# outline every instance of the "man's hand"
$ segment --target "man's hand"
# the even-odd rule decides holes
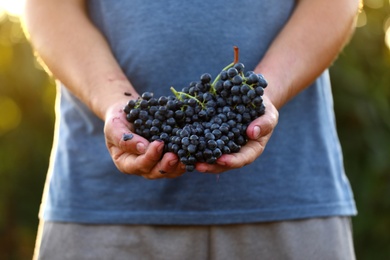
[[[161,141],[155,141],[150,143],[144,138],[132,132],[133,126],[126,120],[126,116],[123,110],[123,104],[118,104],[111,106],[106,115],[104,131],[106,140],[106,144],[114,163],[119,170],[124,173],[138,175],[148,179],[169,178],[173,178],[181,176],[185,171],[184,165],[180,163],[177,155],[170,153],[165,153],[163,156],[164,143]]]
[[[264,100],[266,107],[266,113],[252,122],[247,129],[247,135],[249,139],[246,145],[242,147],[239,153],[225,154],[220,157],[215,164],[197,163],[196,168],[199,172],[220,173],[229,170],[242,167],[251,163],[263,153],[267,143],[271,136],[275,127],[277,125],[279,113],[275,107],[265,95]]]

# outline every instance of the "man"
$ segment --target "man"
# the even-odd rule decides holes
[[[59,81],[56,137],[42,211],[42,226],[38,241],[36,257],[40,259],[209,259],[350,259],[354,258],[349,217],[356,214],[352,193],[344,173],[341,153],[335,127],[330,86],[327,69],[352,34],[359,1],[289,0],[272,3],[268,1],[227,2],[223,1],[137,1],[27,0],[25,25],[33,46],[50,71]],[[170,86],[181,88],[205,72],[215,75],[232,60],[232,45],[241,48],[241,59],[247,69],[263,74],[269,83],[264,95],[266,113],[251,123],[246,132],[250,140],[238,153],[224,155],[214,164],[198,163],[195,172],[185,174],[183,165],[173,153],[163,153],[163,142],[150,142],[135,133],[129,141],[122,136],[133,132],[133,126],[127,122],[123,108],[130,98],[135,100],[144,91],[151,91],[157,96],[168,95]],[[222,172],[217,182],[214,176]]]

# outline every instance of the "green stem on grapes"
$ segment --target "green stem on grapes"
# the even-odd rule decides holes
[[[136,101],[136,103],[134,107],[135,108],[139,108],[141,101],[142,98],[140,97],[138,97]]]
[[[170,88],[173,93],[176,97],[177,98],[181,101],[183,101],[181,97],[181,96],[185,96],[191,99],[193,99],[197,101],[202,107],[203,108],[205,108],[203,103],[198,100],[197,98],[192,96],[188,94],[183,92],[179,92],[177,91],[172,87]]]
[[[176,97],[177,98],[180,100],[180,94],[175,90],[173,86],[171,86],[170,89],[171,91]]]
[[[233,61],[232,63],[228,65],[224,68],[223,67],[222,71],[226,71],[230,68],[234,66],[235,63]]]
[[[211,86],[211,90],[213,94],[217,93],[215,91],[215,86],[216,82],[218,82],[220,78],[220,74],[222,73],[219,73],[212,83]],[[226,71],[230,68],[234,66],[235,63],[233,61],[232,63],[228,65],[224,68],[223,67],[222,71]]]
[[[245,78],[243,78],[243,82],[247,85],[248,85],[248,87],[252,90],[254,90],[253,84],[254,85],[253,83],[252,85],[246,84],[247,80],[246,78]]]
[[[232,63],[228,65],[224,68],[223,67],[222,71],[225,71],[232,67],[237,63],[239,62],[239,48],[237,46],[233,46],[234,52],[234,59]],[[222,73],[219,73],[212,83],[211,86],[211,90],[214,95],[215,93],[215,86],[216,82],[220,79],[220,74]]]

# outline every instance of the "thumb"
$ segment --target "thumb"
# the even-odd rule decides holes
[[[123,152],[134,154],[143,154],[146,150],[149,143],[146,139],[136,134],[131,131],[133,128],[131,124],[127,122],[126,117],[124,112],[120,110],[111,110],[115,112],[107,114],[104,127],[104,132],[106,140],[106,144],[110,151],[114,147],[119,148]]]
[[[266,107],[265,114],[252,121],[250,125],[248,126],[247,130],[247,134],[248,138],[254,140],[258,140],[262,137],[272,134],[272,133],[278,122],[279,113],[276,109],[269,101]]]

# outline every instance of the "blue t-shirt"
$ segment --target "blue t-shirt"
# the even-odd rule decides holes
[[[116,169],[106,148],[103,132],[103,123],[61,84],[60,89],[56,136],[49,173],[47,195],[42,207],[44,220],[86,223],[145,224],[212,224],[243,223],[341,215],[352,215],[356,213],[352,192],[343,168],[342,154],[336,131],[330,83],[327,70],[310,86],[281,109],[279,123],[264,152],[255,162],[242,168],[222,173],[217,180],[216,175],[193,172],[174,179],[147,180],[141,177],[123,174]],[[201,0],[185,1],[172,0],[160,1],[149,1],[141,0],[125,1],[93,0],[88,6],[91,19],[108,41],[117,60],[133,85],[139,92],[152,91],[157,96],[170,94],[169,86],[179,89],[198,79],[201,74],[207,72],[215,77],[233,59],[232,46],[240,47],[240,61],[246,65],[246,70],[253,70],[263,56],[272,41],[290,17],[296,1],[290,0],[279,1],[251,0],[239,2],[218,0],[210,1]]]

